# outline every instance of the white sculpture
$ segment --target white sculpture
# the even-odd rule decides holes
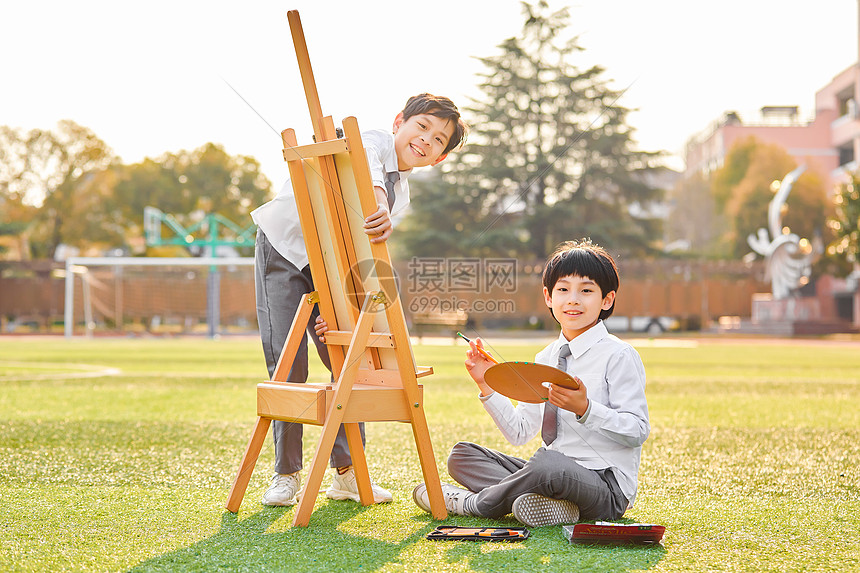
[[[798,287],[802,278],[809,276],[812,263],[817,253],[809,247],[808,240],[799,238],[795,233],[784,233],[781,212],[793,185],[806,168],[803,164],[791,172],[779,183],[779,187],[768,208],[768,226],[771,233],[768,237],[768,229],[762,228],[758,230],[757,235],[748,235],[748,243],[755,252],[765,257],[766,277],[771,280],[773,300],[788,298],[792,290]],[[803,242],[805,248],[800,248]]]

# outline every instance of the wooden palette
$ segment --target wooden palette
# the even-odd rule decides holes
[[[579,384],[570,374],[548,365],[526,362],[505,362],[490,367],[485,374],[485,380],[489,386],[506,397],[522,402],[535,403],[541,403],[548,400],[548,389],[542,383],[548,382],[573,389],[579,388]]]

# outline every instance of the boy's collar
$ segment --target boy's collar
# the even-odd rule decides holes
[[[562,333],[559,334],[558,343],[555,350],[556,356],[562,344],[568,344],[571,350],[571,356],[574,358],[579,358],[589,349],[609,334],[604,324],[603,320],[599,320],[596,324],[570,341],[567,340]]]

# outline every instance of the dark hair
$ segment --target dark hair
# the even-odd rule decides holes
[[[601,296],[605,298],[609,292],[619,290],[620,280],[616,264],[612,257],[606,250],[587,239],[583,239],[579,241],[569,241],[559,244],[546,262],[542,277],[543,286],[551,293],[558,280],[564,277],[573,276],[586,277],[596,282],[601,290]],[[614,307],[614,302],[612,307],[601,311],[599,319],[606,319],[612,314]]]
[[[415,115],[424,114],[432,115],[450,121],[454,126],[454,131],[445,148],[443,154],[447,153],[459,145],[464,141],[468,127],[461,117],[458,108],[449,98],[442,96],[437,96],[427,93],[424,93],[410,97],[402,111],[404,122]]]

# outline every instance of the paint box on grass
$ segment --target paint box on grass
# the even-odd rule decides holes
[[[659,543],[665,531],[665,527],[660,525],[635,523],[631,524],[598,521],[594,523],[581,523],[563,526],[563,533],[570,543],[596,544],[652,544]]]

